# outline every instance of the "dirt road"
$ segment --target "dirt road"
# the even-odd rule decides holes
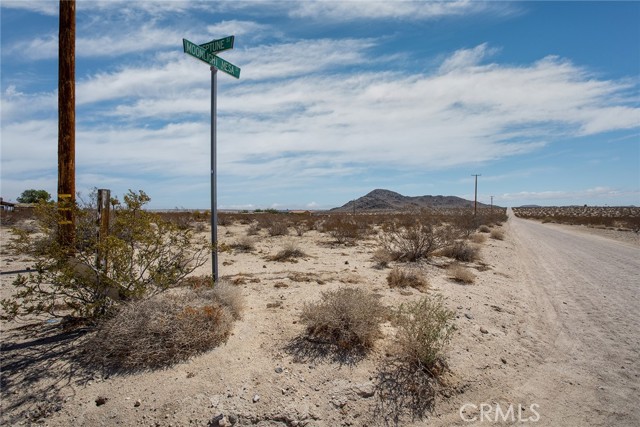
[[[580,230],[516,218],[510,213],[509,227],[522,276],[522,291],[530,306],[528,333],[521,336],[521,343],[531,351],[532,363],[520,378],[513,379],[512,401],[539,404],[540,425],[640,426],[640,307],[640,249],[631,245],[580,232]]]

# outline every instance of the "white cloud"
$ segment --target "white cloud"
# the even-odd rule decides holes
[[[486,10],[493,5],[485,2],[466,0],[440,1],[416,1],[394,0],[381,1],[359,0],[343,1],[312,0],[301,2],[296,2],[291,5],[290,16],[321,19],[327,19],[343,21],[359,19],[381,19],[385,18],[417,20],[430,19],[436,19],[448,16],[458,16],[478,13]],[[503,6],[495,10],[507,10]]]

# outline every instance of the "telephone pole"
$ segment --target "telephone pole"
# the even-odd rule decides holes
[[[62,247],[72,251],[75,234],[75,217],[74,213],[75,201],[75,60],[76,4],[75,0],[60,0],[59,27],[59,64],[58,87],[58,198],[59,220],[58,241]]]
[[[477,216],[477,186],[478,176],[482,176],[479,174],[473,174],[470,176],[474,176],[475,178],[475,187],[474,206],[474,216]]]

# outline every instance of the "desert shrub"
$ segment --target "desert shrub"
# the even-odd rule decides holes
[[[311,230],[311,224],[306,220],[297,220],[293,226],[294,230],[295,230],[297,235],[299,236],[303,236],[307,231]]]
[[[306,327],[306,334],[310,339],[322,342],[337,347],[338,351],[361,350],[370,349],[374,343],[381,335],[380,325],[387,315],[387,310],[375,295],[360,288],[345,287],[334,291],[323,292],[320,301],[310,304],[305,304],[300,317],[301,321]]]
[[[390,271],[387,277],[387,282],[390,287],[398,287],[402,288],[411,287],[423,291],[427,289],[429,285],[427,279],[420,272],[413,270],[401,269],[396,267]]]
[[[380,367],[376,377],[376,401],[375,415],[384,420],[385,425],[408,425],[410,421],[423,418],[435,405],[437,390],[443,384],[442,375],[447,369],[444,353],[450,341],[454,328],[452,323],[455,313],[445,307],[441,295],[424,296],[418,301],[402,305],[394,313],[394,324],[397,330],[391,357]],[[405,414],[411,418],[405,420]]]
[[[461,265],[456,263],[449,266],[447,270],[449,277],[454,280],[460,282],[468,284],[474,283],[475,279],[475,275],[468,269]]]
[[[337,243],[344,244],[352,244],[361,237],[361,228],[354,219],[341,215],[332,215],[324,222],[323,227],[324,231],[334,238]]]
[[[288,235],[289,231],[288,224],[285,219],[277,218],[279,219],[274,219],[268,224],[267,229],[269,235],[274,237],[277,236],[283,236]]]
[[[116,371],[134,371],[167,367],[186,360],[193,356],[210,350],[226,341],[230,335],[234,318],[239,316],[235,302],[231,303],[228,294],[221,297],[219,289],[202,289],[173,295],[165,294],[144,300],[136,301],[123,305],[117,314],[103,322],[94,335],[87,340],[84,347],[87,362]],[[220,287],[227,292],[234,288]]]
[[[306,255],[297,245],[295,242],[290,241],[286,243],[282,249],[275,255],[270,258],[271,260],[276,261],[285,261],[292,260],[296,258],[305,257]]]
[[[478,227],[478,231],[482,233],[489,233],[491,230],[489,226],[483,224]]]
[[[453,215],[449,218],[449,222],[457,229],[458,229],[463,237],[468,237],[477,229],[478,225],[477,218],[473,214],[473,212],[466,212],[466,211],[458,215]]]
[[[436,251],[451,244],[455,239],[457,235],[456,231],[450,226],[437,226],[432,222],[428,220],[413,219],[412,221],[404,225],[395,225],[387,232],[382,234],[380,238],[381,247],[393,255],[394,260],[412,262],[424,258],[428,258]]]
[[[480,244],[484,243],[487,239],[485,235],[483,234],[472,234],[469,238],[473,243]]]
[[[234,219],[232,215],[227,213],[218,213],[217,218],[217,224],[220,226],[228,226],[233,225],[234,221]]]
[[[505,234],[503,230],[499,229],[493,229],[492,231],[491,229],[490,237],[493,239],[500,240],[504,240],[505,236]]]
[[[398,352],[398,357],[422,370],[429,372],[433,375],[438,376],[434,369],[439,361],[443,361],[443,351],[450,341],[454,329],[452,322],[456,314],[445,307],[442,295],[436,295],[426,296],[417,301],[401,305],[394,314],[394,324],[397,328],[396,341]]]
[[[476,246],[470,245],[462,241],[456,241],[451,245],[446,247],[439,251],[439,254],[443,256],[465,262],[471,262],[477,260],[479,257],[479,248]]]
[[[389,263],[393,260],[393,255],[383,248],[379,248],[374,251],[372,258],[375,263],[375,267],[380,269],[387,268]]]
[[[64,247],[58,243],[57,237],[60,214],[55,204],[40,204],[37,210],[39,233],[29,234],[16,231],[17,237],[14,243],[16,249],[33,257],[36,265],[35,271],[27,276],[20,276],[12,283],[17,291],[12,297],[1,301],[5,317],[12,318],[20,315],[39,314],[48,314],[52,316],[91,319],[107,314],[110,309],[119,302],[147,298],[176,286],[196,269],[207,261],[212,246],[203,238],[195,238],[191,229],[182,229],[172,222],[143,209],[150,199],[142,190],[137,193],[130,191],[124,197],[124,205],[114,198],[109,235],[99,240],[95,233],[96,214],[94,205],[75,206],[76,226],[71,248]],[[100,263],[96,263],[96,252],[101,254]]]
[[[247,236],[243,236],[229,246],[237,251],[244,252],[250,252],[255,250],[255,242],[251,237]]]
[[[258,222],[252,222],[247,229],[247,235],[249,236],[258,235],[260,231],[260,226]]]

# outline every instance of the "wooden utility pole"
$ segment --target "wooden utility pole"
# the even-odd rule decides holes
[[[478,176],[482,176],[479,174],[474,174],[471,176],[475,176],[475,187],[474,206],[474,216],[478,215],[477,214],[477,180]]]
[[[60,17],[58,41],[58,208],[60,212],[58,232],[58,243],[72,252],[75,238],[75,217],[74,213],[76,188],[76,91],[75,85],[76,71],[76,0],[60,0]]]
[[[75,236],[75,217],[74,213],[75,201],[75,15],[76,5],[75,0],[60,0],[59,27],[59,54],[58,97],[58,204],[60,213],[58,239],[61,245],[71,251]]]

